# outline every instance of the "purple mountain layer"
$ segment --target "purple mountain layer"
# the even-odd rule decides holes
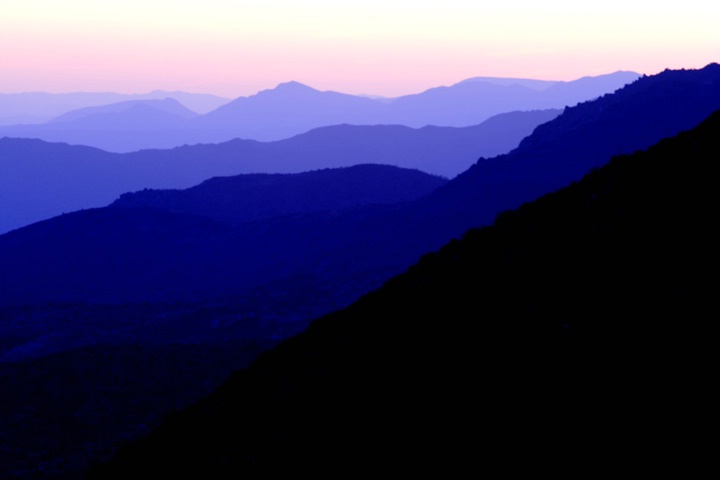
[[[342,125],[322,128],[281,141],[264,143],[250,140],[235,140],[219,144],[187,146],[166,150],[147,150],[125,154],[110,153],[92,148],[24,139],[0,138],[0,233],[57,215],[81,209],[107,205],[123,193],[148,188],[188,188],[212,177],[252,173],[297,173],[310,170],[357,165],[363,163],[385,164],[420,170],[449,178],[466,169],[480,156],[492,156],[510,151],[538,125],[554,118],[561,112],[555,110],[503,114],[492,118],[480,125],[465,128],[439,127],[412,128],[400,126],[358,126]],[[163,100],[173,111],[161,110],[143,103],[122,104],[138,115],[138,125],[150,118],[160,118],[170,121],[183,121],[176,113],[181,107],[172,101]],[[111,117],[117,113],[104,107],[85,109],[83,117],[75,113],[67,122],[88,122],[88,130],[97,116]]]
[[[221,142],[236,138],[272,141],[291,137],[318,127],[341,124],[368,125],[402,125],[417,128],[429,125],[462,127],[480,124],[492,116],[506,112],[564,108],[614,91],[640,76],[631,72],[617,72],[597,77],[586,77],[570,82],[545,82],[511,79],[470,79],[451,86],[434,88],[418,94],[383,100],[314,89],[296,82],[288,82],[251,96],[238,98],[200,116],[180,122],[157,116],[146,129],[137,120],[136,112],[118,112],[110,118],[95,117],[91,127],[81,124],[65,124],[61,126],[54,122],[41,125],[19,125],[0,127],[0,136],[32,138],[92,146],[114,152],[126,152],[151,148],[168,148],[188,144]]]
[[[158,90],[144,94],[95,93],[85,92],[56,94],[41,92],[9,93],[0,93],[0,125],[35,124],[44,123],[71,111],[91,107],[102,106],[129,101],[146,100],[160,100],[166,98],[173,98],[194,112],[205,114],[232,100],[231,99],[208,94],[200,94],[177,91],[170,92]]]

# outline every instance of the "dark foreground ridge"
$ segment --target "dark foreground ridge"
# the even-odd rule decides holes
[[[713,166],[720,154],[720,112],[699,126],[642,152],[617,157],[570,186],[500,215],[493,226],[472,230],[346,309],[317,320],[307,331],[280,344],[195,406],[170,417],[149,436],[121,450],[111,462],[95,468],[88,478],[254,478],[285,473],[343,477],[356,472],[430,473],[481,472],[500,467],[509,472],[557,472],[581,464],[580,471],[609,469],[626,461],[633,467],[667,469],[688,450],[701,459],[708,450],[695,434],[709,412],[711,355],[717,338],[712,329],[714,302],[707,280],[713,272],[710,262],[716,247]]]

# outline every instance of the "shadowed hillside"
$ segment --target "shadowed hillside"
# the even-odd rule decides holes
[[[286,175],[254,175],[213,179],[185,192],[141,192],[121,198],[116,206],[70,213],[0,236],[0,262],[2,266],[0,304],[15,305],[48,301],[106,303],[121,303],[143,301],[188,301],[242,294],[272,282],[310,275],[333,276],[341,272],[358,273],[353,266],[363,262],[360,258],[342,260],[344,250],[355,228],[385,220],[377,212],[394,211],[404,203],[427,194],[448,181],[418,171],[379,165],[364,165],[352,167]],[[387,266],[369,263],[359,271],[383,271]],[[41,251],[28,256],[30,245],[46,245]]]
[[[391,204],[411,201],[427,194],[447,182],[443,178],[431,176],[421,172],[380,165],[358,165],[341,169],[330,169],[294,174],[251,174],[214,178],[186,190],[146,190],[124,194],[111,205],[118,208],[139,207],[154,207],[173,212],[193,214],[236,225],[265,218],[321,211],[337,211],[368,204]]]
[[[227,378],[232,369],[244,367],[261,352],[276,343],[268,341],[236,341],[231,342],[185,345],[172,344],[158,345],[88,346],[26,362],[0,363],[0,379],[3,389],[0,402],[0,476],[3,480],[48,478],[73,480],[79,478],[92,458],[108,458],[120,442],[133,439],[158,425],[163,415],[170,411],[184,407],[205,395]],[[184,374],[170,377],[167,372],[180,370]]]
[[[342,475],[346,472],[454,473],[499,468],[520,472],[569,472],[574,464],[654,470],[653,459],[668,455],[661,468],[688,467],[682,458],[709,453],[695,435],[696,423],[709,414],[709,359],[717,339],[706,311],[712,311],[713,301],[707,279],[717,236],[709,220],[713,215],[712,165],[720,154],[720,113],[698,127],[634,155],[620,156],[571,185],[499,216],[493,226],[472,230],[344,310],[315,321],[305,333],[289,339],[234,376],[207,399],[166,420],[152,435],[121,450],[113,461],[95,469],[90,479],[126,478],[140,471],[146,477],[189,475],[203,479],[286,474]]]

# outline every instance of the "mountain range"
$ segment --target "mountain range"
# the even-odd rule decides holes
[[[637,455],[633,438],[669,440],[682,419],[672,416],[658,428],[656,415],[666,415],[670,402],[648,411],[648,404],[662,397],[664,387],[698,389],[687,369],[709,364],[698,340],[711,340],[699,313],[708,307],[702,270],[709,255],[709,175],[704,171],[717,151],[717,116],[694,132],[685,134],[720,108],[720,65],[712,64],[700,70],[671,70],[639,79],[612,94],[565,109],[561,115],[537,128],[509,154],[477,160],[469,169],[416,200],[302,212],[272,211],[269,218],[226,218],[222,187],[234,179],[217,180],[184,192],[139,191],[108,207],[71,213],[0,235],[0,308],[6,352],[54,352],[52,378],[63,379],[77,368],[98,369],[103,365],[92,360],[140,342],[146,347],[169,341],[179,359],[185,347],[216,345],[215,331],[230,339],[268,343],[266,318],[284,334],[305,330],[264,355],[186,413],[170,415],[158,431],[94,472],[95,478],[126,478],[129,471],[162,476],[176,472],[211,478],[247,473],[376,471],[387,464],[389,471],[452,473],[454,467],[467,472],[478,461],[507,465],[521,456],[531,465],[565,466],[565,454],[593,465],[607,457],[601,447],[614,430],[628,433],[615,441],[629,455]],[[43,425],[41,413],[63,408],[83,426],[52,424],[62,433],[8,447],[7,461],[22,465],[23,451],[55,475],[71,462],[76,473],[92,458],[105,459],[120,441],[109,439],[102,412],[113,412],[111,424],[128,440],[160,422],[161,408],[142,419],[108,400],[133,395],[132,386],[105,396],[108,386],[181,376],[183,372],[160,360],[150,373],[135,365],[73,388],[72,408],[57,381],[40,396],[5,401],[23,411],[10,411],[1,430],[11,439],[25,421]],[[37,358],[20,362],[5,378],[7,386],[33,378],[48,383],[48,364]],[[71,437],[78,447],[71,456],[66,449]],[[622,430],[636,418],[637,431]],[[141,358],[162,354],[150,348]],[[328,314],[306,329],[309,320]]]
[[[0,233],[61,214],[82,209],[107,206],[121,194],[146,188],[188,188],[212,177],[252,173],[298,173],[317,169],[345,167],[364,163],[387,164],[449,177],[454,176],[466,169],[480,156],[492,156],[510,151],[538,125],[559,115],[559,110],[501,113],[476,126],[459,128],[451,127],[426,127],[419,129],[400,126],[361,126],[339,125],[320,128],[292,138],[275,142],[261,142],[237,139],[225,143],[187,146],[166,150],[149,150],[123,154],[115,154],[87,147],[48,143],[39,140],[0,138]],[[126,102],[112,105],[113,109],[134,107],[142,125],[145,117],[144,103]],[[174,109],[180,108],[175,102],[158,99],[157,104]],[[111,107],[91,107],[106,110]]]
[[[157,125],[182,119],[190,119],[200,116],[173,98],[168,97],[163,99],[153,100],[131,100],[107,105],[86,107],[68,112],[45,123],[52,125],[62,124],[66,125],[72,124],[74,128],[94,129],[101,128],[123,128],[127,120],[133,121],[133,128],[153,128]],[[154,117],[163,111],[168,117]],[[136,122],[142,122],[138,126]]]
[[[693,127],[720,105],[720,68],[715,63],[701,70],[669,71],[639,80],[613,94],[566,109],[563,114],[534,131],[512,153],[478,161],[468,170],[426,196],[400,206],[369,205],[346,212],[308,212],[299,216],[280,217],[234,226],[191,215],[170,212],[149,207],[95,209],[71,213],[0,236],[0,265],[4,266],[0,284],[0,304],[24,299],[102,302],[171,301],[240,292],[266,283],[301,274],[327,279],[387,272],[399,273],[424,252],[434,250],[471,227],[491,223],[498,213],[579,179],[585,172],[606,162],[611,155],[649,147],[662,138]],[[49,235],[57,240],[47,246]]]
[[[512,111],[553,109],[562,108],[609,93],[638,78],[639,74],[631,72],[616,72],[612,74],[583,78],[570,82],[554,82],[547,88],[538,89],[533,81],[519,81],[509,84],[497,79],[476,79],[388,100],[381,100],[329,91],[320,91],[296,82],[287,82],[247,97],[239,97],[195,118],[188,118],[184,115],[172,115],[165,109],[152,113],[150,125],[138,121],[138,108],[101,112],[91,109],[65,113],[65,122],[53,121],[37,125],[0,126],[0,137],[29,138],[91,146],[118,153],[154,148],[169,148],[200,143],[218,143],[236,138],[270,141],[284,139],[320,127],[343,124],[364,125],[401,125],[418,128],[428,125],[462,127],[477,125],[495,115]],[[157,108],[157,104],[145,100],[144,105],[150,109]],[[68,114],[75,119],[69,121]]]
[[[131,101],[173,99],[195,112],[203,114],[215,109],[232,99],[208,94],[200,94],[176,91],[172,92],[158,90],[144,94],[123,94],[111,92],[83,92],[54,94],[45,92],[0,93],[0,125],[41,124],[75,110],[80,110],[90,107],[96,107]]]

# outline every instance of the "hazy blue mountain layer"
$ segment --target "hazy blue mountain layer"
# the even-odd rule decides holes
[[[137,111],[126,110],[107,115],[93,115],[90,123],[50,122],[38,125],[17,125],[0,127],[0,136],[43,139],[47,141],[86,145],[120,153],[152,148],[164,148],[201,143],[218,143],[236,138],[270,141],[288,138],[319,127],[342,124],[365,125],[401,125],[418,128],[428,125],[462,127],[480,124],[494,115],[514,111],[560,109],[615,91],[640,76],[631,72],[616,72],[612,74],[583,78],[570,82],[555,82],[547,88],[538,89],[531,80],[497,79],[472,79],[447,87],[437,87],[418,94],[402,96],[389,101],[333,92],[322,92],[297,82],[288,82],[247,97],[240,97],[196,118],[182,118],[154,113],[152,122],[138,122]]]
[[[252,173],[298,173],[310,170],[343,167],[366,163],[387,164],[450,177],[462,172],[480,156],[492,156],[510,151],[538,125],[557,116],[560,112],[555,110],[514,112],[496,116],[479,125],[465,128],[427,127],[420,129],[398,126],[358,126],[342,125],[321,128],[286,140],[264,143],[248,140],[235,140],[219,144],[187,146],[168,150],[149,150],[120,155],[86,147],[44,143],[37,140],[0,138],[0,233],[60,214],[88,208],[105,206],[124,193],[147,188],[188,188],[212,177]],[[147,118],[141,108],[137,113],[141,118]],[[157,111],[158,115],[167,116],[167,112]],[[89,121],[86,115],[77,121]]]
[[[200,94],[177,91],[170,92],[158,90],[144,94],[124,94],[109,92],[102,92],[50,93],[42,92],[0,93],[0,125],[39,124],[47,122],[70,111],[92,107],[99,107],[128,101],[174,99],[194,112],[204,114],[217,108],[232,100],[209,94]]]

